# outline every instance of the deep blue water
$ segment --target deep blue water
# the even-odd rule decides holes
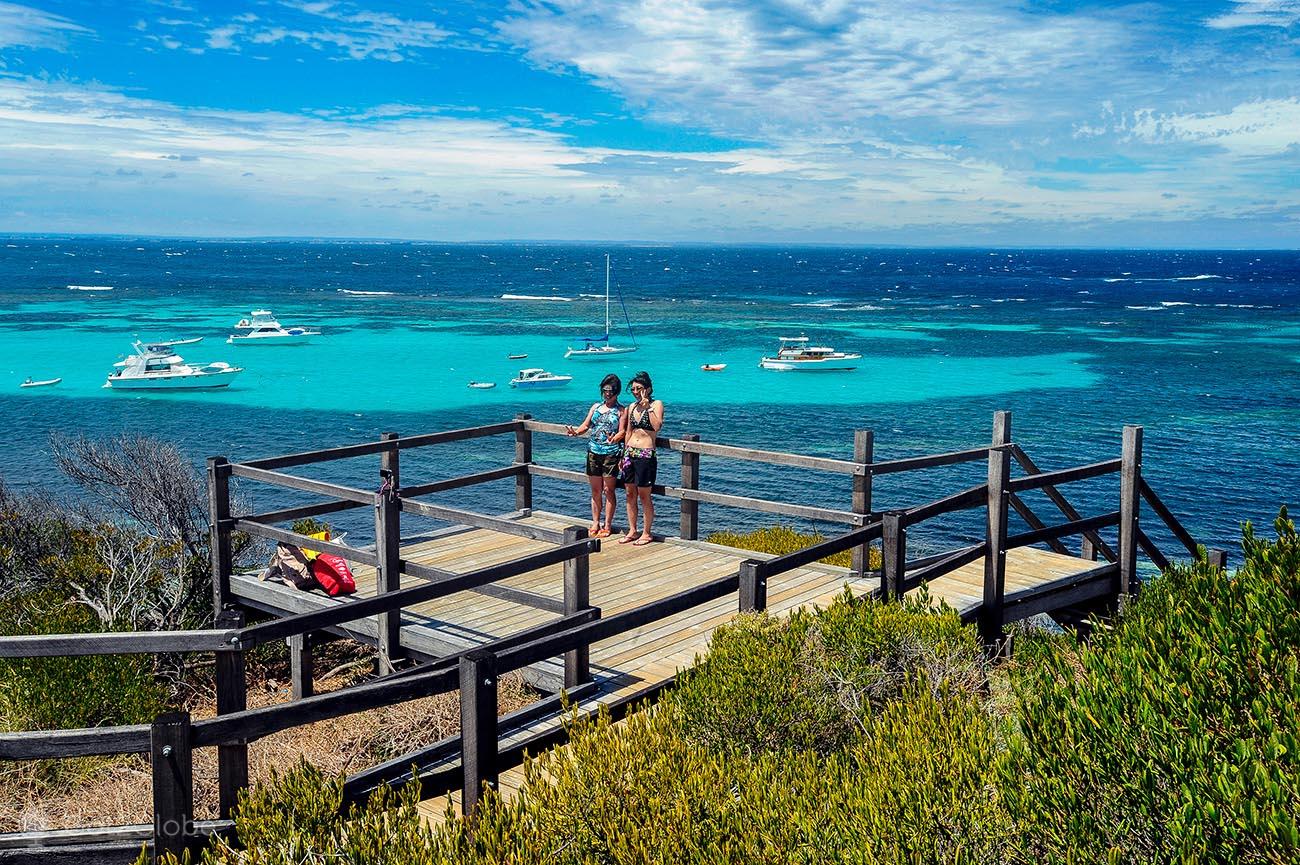
[[[1207,252],[645,246],[477,245],[358,242],[251,242],[10,236],[0,238],[0,398],[5,421],[0,476],[12,487],[74,494],[48,458],[49,434],[143,432],[173,441],[197,462],[214,453],[240,459],[372,439],[387,429],[409,434],[503,420],[521,411],[559,422],[579,422],[603,373],[649,369],[668,408],[666,433],[696,432],[709,441],[849,458],[855,428],[875,429],[877,460],[969,447],[987,442],[994,409],[1012,410],[1015,436],[1046,469],[1118,455],[1123,424],[1145,426],[1145,476],[1200,540],[1233,549],[1243,520],[1267,524],[1300,487],[1300,312],[1300,259],[1295,252]],[[103,390],[104,376],[134,338],[206,337],[202,344],[179,349],[188,359],[236,361],[247,370],[226,392],[145,396]],[[845,476],[729,464],[703,458],[704,488],[848,508],[850,483]],[[607,366],[565,361],[564,348],[603,324],[604,255],[607,251],[641,350]],[[755,363],[781,336],[799,333],[864,354],[864,365],[852,374],[760,372]],[[512,445],[504,438],[403,454],[407,484],[501,465]],[[264,305],[288,323],[318,324],[326,333],[317,345],[274,349],[230,347],[223,340],[234,320]],[[981,481],[982,465],[877,480],[876,507],[901,506]],[[552,393],[520,393],[505,384],[521,365],[574,373],[574,385]],[[537,506],[584,513],[583,492],[560,482],[538,482]],[[498,511],[510,507],[509,483],[446,495],[444,501]],[[551,465],[580,468],[582,444],[539,436],[536,458]],[[704,504],[704,529],[762,524],[767,517]],[[1075,495],[1095,513],[1117,506],[1113,479],[1082,486]],[[316,471],[364,487],[374,482],[374,465],[359,460]],[[917,539],[919,549],[949,540],[973,527],[954,520]],[[65,378],[56,388],[20,391],[16,385],[26,376]],[[573,298],[569,301],[501,300],[502,294]],[[676,507],[665,502],[661,528],[676,526]],[[466,389],[469,379],[495,380],[492,392]],[[273,503],[256,489],[243,489],[251,504]],[[668,454],[660,470],[674,483],[677,466]],[[700,373],[705,362],[727,362],[723,373]],[[67,286],[113,286],[109,291],[73,291]],[[1033,502],[1042,517],[1053,513],[1043,499]]]

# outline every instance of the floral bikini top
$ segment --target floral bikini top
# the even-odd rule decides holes
[[[591,425],[589,431],[589,449],[592,453],[605,455],[618,453],[622,451],[622,444],[609,442],[618,432],[621,413],[624,407],[622,405],[608,406],[603,403],[593,404]]]

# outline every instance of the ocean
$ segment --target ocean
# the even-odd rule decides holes
[[[1011,410],[1014,436],[1045,470],[1118,456],[1123,424],[1145,426],[1144,475],[1199,541],[1236,550],[1243,520],[1266,527],[1300,487],[1300,257],[1295,252],[955,249],[188,240],[0,235],[0,403],[5,421],[0,476],[9,488],[78,495],[49,457],[50,435],[148,434],[174,443],[197,464],[215,454],[238,460],[364,441],[390,430],[405,435],[507,420],[524,411],[544,420],[577,424],[595,399],[601,376],[647,370],[667,407],[665,435],[697,433],[706,441],[851,459],[854,429],[874,429],[877,460],[980,446],[989,440],[994,410]],[[131,350],[131,341],[200,337],[204,341],[176,349],[189,361],[226,361],[246,368],[231,387],[207,392],[131,393],[102,388],[112,364]],[[849,478],[705,457],[701,467],[703,489],[849,509]],[[514,440],[503,438],[403,452],[403,480],[411,484],[504,465]],[[977,464],[877,479],[875,507],[901,507],[983,481],[984,467]],[[779,373],[756,367],[784,335],[863,353],[860,369],[841,373]],[[296,348],[227,346],[231,326],[255,308],[269,308],[283,323],[319,326],[324,336]],[[605,362],[564,360],[565,348],[603,330],[605,254],[612,259],[614,343],[636,342],[640,350]],[[438,500],[497,513],[514,506],[508,481],[442,495]],[[536,506],[584,515],[586,490],[558,481],[538,481]],[[580,470],[583,443],[538,435],[534,451],[538,462]],[[574,375],[571,386],[551,391],[518,392],[506,382],[528,365]],[[702,530],[756,527],[774,517],[702,504]],[[378,484],[373,458],[300,471],[365,486]],[[1113,476],[1070,493],[1089,514],[1114,510],[1119,496]],[[911,548],[938,548],[979,530],[969,516],[933,526]],[[251,508],[301,501],[245,484],[238,492]],[[662,502],[658,528],[675,531],[676,506]],[[27,377],[64,379],[56,387],[19,390]],[[676,454],[663,454],[662,480],[676,482]],[[361,517],[340,516],[361,540],[369,529]],[[837,527],[785,519],[797,528],[833,533]],[[1038,514],[1052,523],[1054,512],[1045,500],[1032,500]],[[469,380],[495,381],[493,390],[469,389]],[[723,372],[702,373],[703,363],[727,363]]]

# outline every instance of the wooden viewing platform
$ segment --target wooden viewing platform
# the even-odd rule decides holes
[[[216,655],[218,717],[193,723],[186,713],[171,713],[148,725],[0,735],[0,759],[34,759],[91,754],[150,753],[154,776],[154,824],[103,829],[0,836],[0,861],[44,861],[56,846],[64,861],[111,862],[143,839],[157,851],[193,848],[208,831],[230,831],[230,811],[248,780],[247,743],[279,730],[444,692],[460,691],[461,734],[348,777],[344,796],[354,802],[382,783],[405,784],[416,764],[431,816],[449,791],[472,810],[486,784],[514,787],[523,755],[563,742],[560,691],[584,712],[603,704],[618,718],[632,705],[656,698],[705,648],[714,629],[744,610],[783,613],[811,603],[824,606],[845,590],[895,599],[926,585],[932,598],[949,603],[996,650],[1007,624],[1044,612],[1067,626],[1114,609],[1123,595],[1136,591],[1139,551],[1163,568],[1169,561],[1140,526],[1143,501],[1192,556],[1200,554],[1193,539],[1141,476],[1142,429],[1125,427],[1121,454],[1115,459],[1045,472],[1010,438],[1010,414],[998,412],[990,444],[949,453],[873,462],[871,431],[856,432],[852,460],[831,459],[702,442],[695,436],[658,440],[659,447],[681,454],[680,484],[655,486],[654,494],[681,502],[677,536],[641,547],[588,538],[584,520],[534,507],[534,476],[586,483],[585,474],[534,462],[533,435],[562,435],[564,427],[523,416],[498,424],[403,438],[387,433],[380,441],[240,463],[214,457],[208,463],[216,628],[198,632],[0,637],[0,657],[210,651]],[[845,475],[850,508],[841,510],[700,490],[700,458],[752,461]],[[234,532],[338,554],[351,562],[360,591],[336,599],[234,571],[231,551]],[[847,530],[805,550],[769,557],[698,540],[700,503],[844,525]],[[515,437],[513,463],[457,478],[405,485],[398,462],[401,451],[497,435]],[[987,463],[987,483],[884,511],[872,509],[872,478],[965,462]],[[324,695],[312,694],[312,646],[341,636],[373,645],[382,674],[374,680]],[[247,711],[244,652],[272,640],[289,641],[294,702]],[[985,532],[969,544],[922,558],[908,557],[908,534],[931,519],[961,511],[983,511]],[[277,525],[357,508],[373,509],[376,543],[366,548],[310,539]],[[325,496],[324,502],[247,515],[232,514],[230,487],[235,478]],[[192,820],[192,748],[217,746],[221,819],[198,825]],[[305,477],[286,468],[377,454],[382,482],[379,492]],[[512,479],[512,510],[494,516],[435,504],[428,497],[447,490]],[[517,669],[548,697],[507,716],[496,717],[498,676]],[[1112,476],[1114,510],[1085,517],[1061,491],[1067,485]],[[402,529],[403,514],[452,524],[423,536]],[[1046,522],[1025,501],[1035,490],[1059,512],[1058,522]],[[820,559],[852,550],[853,567],[833,567]],[[868,568],[868,545],[879,545],[881,569]],[[1009,532],[1010,511],[1017,512],[1027,531]],[[1062,541],[1079,536],[1080,552],[1072,555]]]

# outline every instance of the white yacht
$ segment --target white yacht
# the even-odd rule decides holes
[[[242,369],[221,361],[202,364],[187,364],[182,357],[172,352],[172,347],[166,343],[148,344],[137,341],[133,343],[136,353],[116,363],[114,371],[109,374],[104,387],[114,389],[192,389],[226,387]]]
[[[298,345],[308,342],[313,338],[320,335],[321,331],[298,327],[283,327],[269,310],[253,310],[251,318],[240,320],[235,327],[236,332],[227,339],[227,343],[233,345]]]
[[[604,332],[602,336],[591,336],[583,337],[584,347],[577,349],[569,347],[564,355],[566,359],[601,359],[616,355],[637,351],[638,347],[633,339],[633,345],[617,346],[610,343],[610,256],[606,254],[605,307]],[[624,306],[624,314],[626,319],[626,307]],[[629,320],[629,337],[631,336]],[[620,304],[622,299],[620,292]]]
[[[518,376],[509,382],[511,387],[531,389],[540,389],[566,386],[571,382],[573,377],[568,375],[557,375],[540,368],[521,369]]]
[[[781,346],[774,357],[762,357],[759,368],[782,371],[802,370],[811,371],[844,371],[856,369],[862,357],[859,353],[837,351],[830,347],[809,345],[809,338],[803,335],[796,337],[780,337]]]

